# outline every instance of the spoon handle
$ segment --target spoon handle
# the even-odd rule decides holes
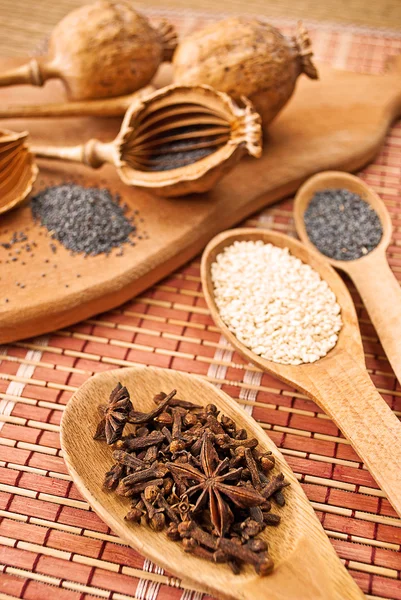
[[[347,269],[360,294],[389,361],[398,380],[401,384],[401,287],[390,268],[384,253],[378,252],[363,259],[363,263]]]
[[[309,394],[334,421],[360,457],[396,511],[401,517],[401,423],[377,391],[372,382],[364,366],[360,364],[359,358],[348,353],[341,354],[312,371],[308,386]]]

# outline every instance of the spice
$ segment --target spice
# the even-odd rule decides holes
[[[109,98],[127,94],[140,89],[151,81],[162,61],[170,60],[177,44],[175,29],[168,21],[163,19],[157,27],[153,27],[146,17],[136,12],[131,2],[126,0],[98,0],[75,9],[66,15],[54,28],[46,44],[48,52],[39,59],[31,58],[21,69],[15,68],[0,74],[0,85],[8,85],[11,79],[13,83],[29,84],[41,86],[48,79],[60,79],[64,84],[69,100],[77,100]]]
[[[107,444],[112,444],[120,438],[132,407],[127,389],[119,384],[118,384],[111,394],[107,405],[100,405],[98,409],[102,419],[98,426],[94,439],[106,439]]]
[[[208,123],[191,126],[182,126],[176,116],[176,123],[171,123],[171,129],[163,130],[155,136],[151,135],[151,141],[147,150],[142,149],[142,162],[141,169],[145,171],[166,171],[192,164],[208,156],[216,151],[229,141],[230,131],[227,124],[219,128],[220,133],[213,134],[212,128]],[[128,165],[135,168],[139,157],[133,153],[127,152],[125,157]],[[195,109],[193,117],[198,116]],[[186,119],[190,115],[185,114]],[[184,136],[190,136],[189,140]]]
[[[113,197],[108,189],[87,188],[71,183],[66,183],[45,189],[31,200],[31,208],[34,219],[47,228],[51,236],[73,252],[95,256],[102,253],[110,253],[113,248],[121,248],[124,244],[131,243],[131,236],[136,232],[136,228],[132,220],[126,217],[127,207],[119,205],[119,195]]]
[[[131,505],[127,511],[126,520],[134,523],[145,522],[156,532],[166,529],[167,537],[173,541],[182,541],[184,551],[198,557],[217,563],[225,563],[238,574],[242,563],[252,564],[258,574],[265,575],[273,569],[273,561],[269,555],[266,540],[257,537],[267,526],[280,524],[280,516],[271,511],[273,501],[278,506],[283,506],[285,499],[283,489],[288,485],[282,473],[277,473],[268,478],[267,473],[275,468],[275,457],[269,452],[260,452],[257,439],[249,438],[246,431],[238,428],[232,419],[220,413],[214,404],[204,407],[176,397],[176,389],[167,395],[162,391],[154,397],[156,408],[145,414],[134,410],[127,389],[119,384],[111,393],[108,404],[99,406],[102,419],[94,435],[94,439],[104,439],[115,448],[111,456],[116,461],[105,475],[104,488],[130,499]],[[123,435],[127,423],[134,427],[134,432]]]
[[[237,241],[223,250],[217,257],[211,268],[215,299],[222,320],[238,339],[242,343],[256,354],[277,363],[296,365],[315,362],[335,346],[342,324],[339,305],[333,292],[316,271],[296,257],[291,255],[288,248],[281,248],[259,241]]]
[[[308,237],[321,253],[333,259],[347,261],[357,259],[371,252],[379,243],[382,237],[383,231],[380,219],[374,209],[357,194],[345,189],[327,189],[316,192],[305,211],[304,220]]]
[[[121,179],[125,183],[146,189],[162,196],[178,196],[207,191],[246,153],[259,158],[262,152],[260,117],[247,99],[241,101],[241,106],[237,104],[227,95],[206,86],[168,86],[150,94],[131,106],[126,113],[121,129],[113,147],[117,147],[120,159],[116,165]],[[102,154],[98,157],[94,156],[95,162],[102,159]]]
[[[240,17],[232,17],[195,31],[181,41],[173,57],[174,75],[174,82],[189,85],[206,84],[226,93],[236,100],[246,97],[253,103],[265,126],[269,124],[288,101],[295,89],[297,78],[303,73],[312,79],[318,79],[318,73],[312,61],[311,43],[307,32],[300,22],[295,36],[287,37],[270,24],[254,18]]]

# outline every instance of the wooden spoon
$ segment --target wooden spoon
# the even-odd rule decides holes
[[[68,468],[79,490],[95,511],[125,542],[190,585],[200,585],[202,589],[215,596],[232,600],[303,600],[361,600],[364,596],[336,555],[300,485],[278,449],[254,420],[223,392],[201,378],[170,370],[142,367],[103,372],[89,379],[74,395],[68,404],[61,425],[61,443]],[[154,407],[153,396],[161,390],[177,389],[179,396],[203,405],[213,403],[240,426],[247,429],[249,435],[257,437],[262,449],[272,451],[280,468],[292,485],[286,489],[287,504],[279,511],[283,522],[276,528],[270,528],[262,535],[268,540],[270,553],[276,565],[273,574],[260,578],[251,566],[244,568],[240,575],[234,575],[227,565],[214,564],[185,553],[181,544],[170,541],[164,533],[156,533],[146,526],[129,523],[123,519],[129,507],[129,500],[114,493],[105,491],[102,486],[105,472],[113,465],[112,450],[103,442],[95,442],[92,437],[99,420],[97,406],[107,398],[118,380],[129,389],[136,410],[146,411]]]
[[[358,259],[350,261],[333,260],[321,254],[332,265],[348,274],[353,281],[359,292],[382,344],[384,350],[398,380],[401,384],[401,288],[388,263],[386,256],[386,250],[392,238],[392,226],[390,216],[385,205],[378,195],[365,183],[358,177],[343,172],[327,171],[311,177],[299,190],[296,197],[294,208],[294,218],[297,231],[303,242],[310,248],[318,252],[317,248],[312,244],[306,232],[304,221],[304,213],[315,192],[326,189],[335,189],[343,188],[359,195],[374,208],[381,221],[383,229],[383,236],[378,246],[370,253]]]
[[[401,517],[401,424],[376,390],[365,368],[364,355],[356,312],[350,295],[341,278],[320,255],[292,238],[272,231],[256,229],[235,229],[216,236],[207,246],[202,257],[201,274],[204,294],[213,319],[222,330],[224,335],[240,354],[263,370],[296,387],[318,404],[338,426],[361,458],[397,512]],[[288,366],[263,359],[244,346],[228,329],[220,317],[215,301],[211,273],[211,265],[224,247],[232,244],[237,240],[260,240],[281,247],[288,247],[291,253],[315,269],[333,290],[341,307],[343,323],[337,344],[325,357],[312,364],[304,364],[297,366]]]

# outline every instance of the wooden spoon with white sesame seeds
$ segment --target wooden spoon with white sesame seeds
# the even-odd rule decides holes
[[[153,582],[193,589],[194,584],[217,599],[231,600],[363,600],[364,596],[337,556],[300,484],[279,450],[254,419],[224,392],[202,378],[169,369],[140,366],[102,372],[87,380],[68,402],[61,424],[61,444],[69,471],[80,491],[92,507],[117,535],[134,548],[175,576],[154,573]],[[170,541],[165,531],[156,532],[146,525],[129,522],[124,519],[130,504],[129,499],[104,489],[103,485],[105,473],[113,465],[112,448],[103,442],[92,440],[99,422],[98,408],[118,382],[127,387],[136,410],[148,412],[154,408],[153,396],[162,390],[169,391],[175,388],[180,398],[205,406],[210,403],[215,404],[220,412],[234,420],[238,428],[245,428],[249,437],[257,438],[261,451],[272,451],[278,469],[291,484],[285,491],[286,503],[282,508],[273,510],[281,516],[279,526],[266,528],[259,536],[268,543],[270,555],[274,562],[273,572],[263,577],[257,574],[253,566],[244,564],[239,575],[233,573],[227,564],[218,564],[185,552],[181,543]]]
[[[254,228],[230,230],[215,237],[207,246],[202,257],[201,274],[204,293],[211,315],[227,339],[243,357],[265,371],[294,386],[318,404],[337,425],[363,461],[397,512],[401,517],[401,423],[374,387],[366,369],[364,355],[355,307],[347,288],[341,278],[321,255],[293,238],[276,232]],[[211,265],[221,251],[238,240],[258,240],[289,249],[291,253],[315,269],[328,284],[336,296],[341,309],[343,324],[336,346],[324,357],[314,363],[292,366],[276,363],[262,358],[243,345],[222,321],[215,302],[213,285],[211,277]]]
[[[388,263],[386,255],[386,250],[392,239],[392,225],[390,215],[384,203],[374,190],[358,177],[347,173],[334,171],[326,171],[317,174],[307,180],[297,193],[294,209],[294,218],[297,231],[302,241],[309,247],[319,253],[319,251],[310,240],[307,234],[304,221],[304,213],[316,191],[331,189],[345,189],[357,194],[372,207],[379,217],[383,228],[383,233],[380,243],[369,253],[357,259],[346,261],[332,259],[321,254],[332,266],[345,272],[352,279],[360,294],[379,337],[384,350],[398,380],[401,384],[401,288]]]

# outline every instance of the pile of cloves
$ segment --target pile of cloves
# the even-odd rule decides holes
[[[182,541],[184,551],[216,563],[227,563],[237,575],[243,563],[252,564],[259,575],[266,575],[273,570],[273,561],[269,555],[266,540],[256,537],[268,526],[278,526],[281,516],[271,511],[273,503],[280,507],[286,504],[282,489],[288,485],[282,473],[271,475],[276,463],[271,452],[263,452],[257,449],[258,439],[248,437],[246,430],[238,428],[231,418],[221,414],[213,403],[203,407],[176,397],[176,389],[167,395],[162,391],[153,398],[156,406],[150,413],[135,412],[127,389],[119,383],[112,392],[107,404],[98,407],[102,418],[93,439],[105,439],[108,445],[114,445],[113,456],[115,463],[105,475],[104,487],[130,499],[131,505],[125,519],[137,523],[144,522],[157,532],[165,529],[169,540]],[[124,429],[127,424],[133,425],[133,432],[123,436]]]

